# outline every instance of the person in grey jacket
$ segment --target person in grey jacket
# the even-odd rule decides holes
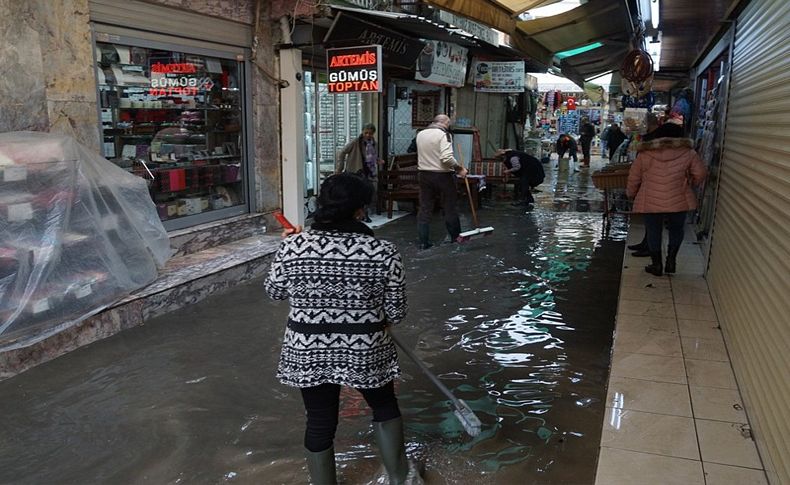
[[[337,161],[335,169],[335,173],[352,173],[357,174],[371,181],[374,188],[373,200],[376,200],[375,193],[378,171],[378,167],[384,163],[380,158],[379,160],[375,137],[376,130],[375,125],[368,123],[363,126],[362,132],[358,137],[346,144],[344,148],[338,153]],[[365,214],[362,220],[367,223],[371,222],[367,208]]]

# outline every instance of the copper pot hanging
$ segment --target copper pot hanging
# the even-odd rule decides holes
[[[620,71],[622,77],[627,80],[637,84],[642,83],[652,76],[654,67],[652,58],[649,53],[640,49],[634,49],[627,54],[621,66]]]

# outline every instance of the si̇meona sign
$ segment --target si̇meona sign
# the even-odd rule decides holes
[[[329,92],[335,94],[366,92],[381,92],[382,66],[381,45],[376,45],[363,46],[327,49],[327,84]]]

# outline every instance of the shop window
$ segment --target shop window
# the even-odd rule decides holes
[[[126,170],[146,179],[161,219],[165,221],[193,217],[193,223],[219,218],[233,208],[246,210],[245,166],[242,64],[234,60],[159,49],[108,43],[96,43],[96,54],[104,156]]]

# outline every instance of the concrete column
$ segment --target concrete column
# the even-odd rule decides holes
[[[284,49],[279,51],[280,59],[280,78],[288,82],[288,86],[280,89],[281,113],[282,147],[283,210],[286,217],[294,224],[304,224],[305,159],[304,126],[304,104],[302,62],[302,55],[300,49]]]

